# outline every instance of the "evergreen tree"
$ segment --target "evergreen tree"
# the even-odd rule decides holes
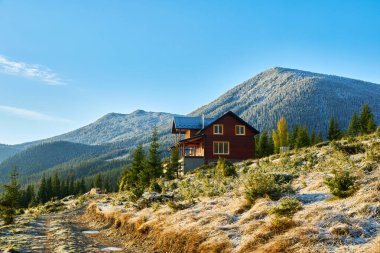
[[[375,129],[374,116],[369,107],[368,104],[364,104],[361,111],[359,119],[360,125],[360,133],[363,134],[367,134],[373,132]]]
[[[154,126],[152,133],[151,141],[150,146],[148,153],[148,156],[146,166],[146,172],[149,176],[149,180],[159,178],[163,174],[162,170],[162,166],[160,156],[158,138],[157,128],[155,127]],[[148,184],[151,182],[147,182]]]
[[[337,123],[333,117],[331,117],[329,123],[328,134],[328,138],[330,141],[335,140],[337,140],[341,138],[342,134],[340,129],[339,128]]]
[[[310,140],[310,145],[315,145],[317,142],[317,137],[315,133],[315,132],[314,128],[311,133]]]
[[[177,148],[176,146],[172,148],[171,151],[170,161],[167,168],[166,175],[165,175],[167,179],[174,179],[175,175],[178,179],[179,175],[179,171],[180,165],[178,161],[179,159],[179,153],[178,146]]]
[[[43,174],[43,175],[40,186],[38,192],[37,197],[38,195],[38,202],[44,204],[42,203],[46,203],[48,200],[47,188],[47,184],[45,174]]]
[[[20,204],[22,208],[27,208],[36,204],[35,196],[34,185],[28,185],[26,189],[27,190],[22,191],[21,203]]]
[[[268,132],[269,131],[265,130],[259,135],[256,146],[256,152],[257,158],[259,158],[271,155],[272,153],[273,155],[273,146],[272,139],[268,137]]]
[[[11,172],[10,177],[11,175],[11,180],[9,184],[4,185],[4,189],[5,191],[1,199],[0,200],[0,216],[3,220],[5,224],[10,224],[14,222],[14,218],[16,213],[16,210],[20,207],[21,197],[20,185],[19,185],[17,180],[18,178],[17,168],[15,167],[14,167]]]
[[[357,136],[360,130],[360,126],[358,117],[356,112],[353,112],[352,117],[347,130],[347,134],[350,136]]]
[[[52,196],[54,197],[61,198],[61,192],[60,194],[61,189],[61,185],[60,180],[58,176],[58,175],[57,171],[54,175],[52,182]]]
[[[316,144],[323,142],[323,139],[321,131],[319,131],[317,135],[316,142]]]
[[[123,191],[126,190],[130,191],[137,197],[141,196],[145,187],[149,185],[149,175],[145,175],[146,162],[145,153],[141,144],[132,152],[132,161],[130,166],[126,167],[121,177],[119,187],[119,191]]]
[[[79,193],[82,194],[86,193],[86,186],[84,178],[83,177],[80,181]]]
[[[102,177],[100,173],[99,172],[96,176],[95,183],[95,187],[98,188],[102,189],[103,187],[103,182]]]
[[[300,127],[299,125],[295,125],[294,128],[293,132],[289,135],[289,138],[288,143],[289,147],[294,148],[295,148],[296,138],[297,140],[298,132]]]
[[[74,180],[74,176],[71,176],[70,179],[68,189],[68,195],[65,196],[72,195],[76,195],[75,186]]]
[[[304,127],[300,127],[298,131],[296,140],[295,145],[296,148],[300,148],[310,146],[310,139],[308,135],[307,129]]]
[[[46,192],[47,200],[49,201],[53,196],[52,178],[50,177],[49,176],[46,180]]]

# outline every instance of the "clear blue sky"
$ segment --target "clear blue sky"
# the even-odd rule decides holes
[[[316,72],[340,75],[380,83],[380,1],[294,1],[224,1],[220,0],[180,1],[110,1],[82,1],[74,0],[56,1],[0,0],[0,143],[13,144],[53,136],[85,125],[110,112],[129,113],[137,109],[185,114],[213,100],[230,88],[262,71],[275,66],[294,68]]]

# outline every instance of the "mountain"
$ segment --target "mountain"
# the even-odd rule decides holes
[[[322,132],[326,136],[328,122],[331,115],[336,118],[341,128],[346,128],[353,112],[359,112],[362,105],[367,102],[375,115],[375,123],[380,124],[380,85],[353,79],[298,70],[276,67],[263,72],[236,86],[212,102],[194,111],[188,115],[198,116],[203,114],[208,117],[217,117],[230,110],[236,113],[259,130],[274,128],[281,115],[285,116],[291,129],[296,124],[302,124],[310,129]],[[108,161],[121,160],[128,158],[130,151],[140,144],[146,147],[149,143],[153,126],[157,126],[162,152],[167,155],[167,148],[174,143],[170,131],[173,114],[161,112],[148,112],[141,110],[128,114],[109,113],[93,123],[68,133],[47,139],[11,146],[0,145],[0,159],[9,157],[0,164],[0,175],[5,175],[13,165],[17,165],[26,173],[37,179],[42,172],[55,169],[59,171],[67,171],[79,177],[83,174],[91,176],[94,171],[99,171],[99,168],[110,169]]]
[[[364,103],[368,103],[375,115],[375,122],[380,124],[380,85],[372,83],[337,76],[320,74],[305,71],[276,67],[263,72],[244,82],[236,86],[212,102],[194,111],[190,115],[204,115],[208,117],[213,117],[218,116],[229,110],[233,111],[260,130],[274,128],[277,121],[283,114],[287,120],[289,125],[302,124],[311,129],[320,130],[326,136],[328,121],[331,116],[336,118],[341,128],[346,128],[351,117],[354,111],[360,112],[361,107]]]
[[[74,160],[78,160],[78,161],[90,158],[102,154],[108,150],[105,147],[93,145],[89,145],[61,141],[45,143],[35,146],[19,152],[10,158],[4,161],[0,165],[0,174],[5,176],[0,178],[0,183],[6,180],[6,175],[8,175],[13,166],[17,166],[18,171],[20,175],[28,175],[42,171],[59,164]]]

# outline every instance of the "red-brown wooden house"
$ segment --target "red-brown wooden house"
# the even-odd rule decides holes
[[[218,118],[190,117],[174,117],[172,128],[172,133],[176,135],[176,144],[180,153],[183,173],[207,163],[214,162],[220,157],[234,161],[238,161],[255,158],[255,143],[254,136],[260,132],[256,129],[232,112],[230,111]]]

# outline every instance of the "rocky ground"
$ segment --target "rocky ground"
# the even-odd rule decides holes
[[[123,249],[122,243],[115,238],[107,236],[107,227],[97,227],[96,230],[82,219],[82,215],[86,205],[83,205],[78,208],[56,212],[57,213],[44,214],[36,218],[32,218],[29,214],[25,214],[19,217],[14,225],[0,227],[0,251],[3,252],[91,252],[109,252],[113,251],[136,252],[131,250]]]

